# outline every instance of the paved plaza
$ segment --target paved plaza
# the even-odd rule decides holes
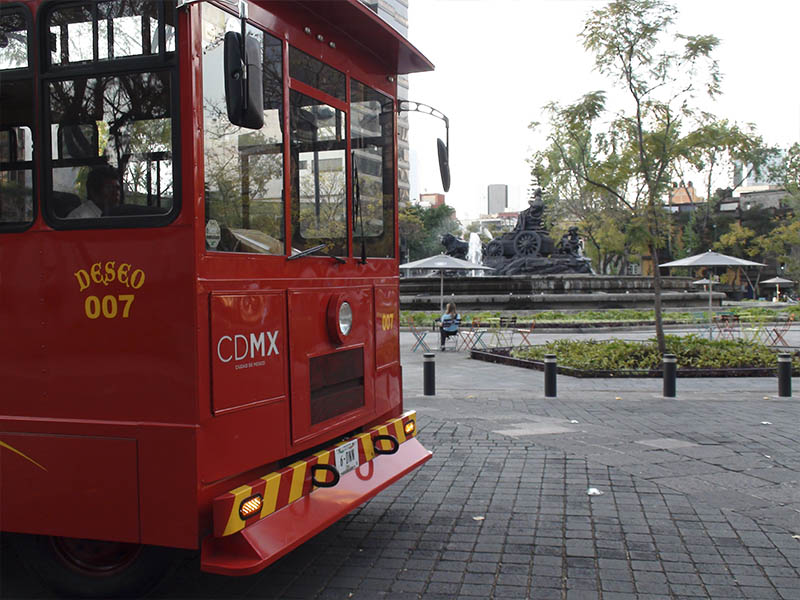
[[[401,337],[406,405],[419,411],[420,439],[435,455],[431,461],[262,573],[235,579],[197,573],[197,558],[190,555],[180,569],[152,594],[158,598],[417,599],[489,598],[506,599],[615,600],[684,598],[800,600],[800,482],[799,399],[777,398],[777,378],[677,379],[677,399],[663,399],[661,379],[577,379],[559,375],[557,399],[545,399],[542,372],[470,360],[464,352],[436,352],[436,396],[423,396],[423,354],[411,352],[413,336],[404,332]],[[20,573],[14,559],[4,554],[4,597],[43,597],[47,594]],[[635,331],[611,334],[631,339],[651,336],[653,332]],[[536,344],[550,337],[575,333],[537,333]]]

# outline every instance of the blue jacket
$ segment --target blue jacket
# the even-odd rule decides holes
[[[441,327],[444,331],[453,332],[458,331],[458,321],[460,321],[460,315],[456,313],[455,317],[446,312],[441,318]]]

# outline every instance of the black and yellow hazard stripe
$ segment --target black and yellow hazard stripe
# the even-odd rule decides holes
[[[250,526],[269,515],[311,493],[314,488],[312,481],[312,467],[317,464],[333,464],[335,451],[337,447],[357,440],[359,465],[369,462],[376,457],[375,444],[380,444],[378,450],[388,450],[392,447],[390,441],[373,438],[380,436],[392,436],[401,444],[417,434],[415,426],[410,433],[406,433],[406,425],[416,421],[416,411],[408,411],[402,415],[322,451],[313,454],[278,471],[272,472],[215,498],[213,502],[214,536],[221,537],[232,535]],[[239,512],[243,502],[258,495],[262,500],[261,512],[244,519]]]

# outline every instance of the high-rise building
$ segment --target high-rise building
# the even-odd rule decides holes
[[[408,204],[410,197],[410,162],[408,130],[409,124],[407,113],[399,113],[397,124],[398,152],[398,175],[399,201],[400,207]],[[388,24],[405,37],[408,37],[408,0],[361,0],[362,3],[372,10]],[[407,75],[400,75],[397,79],[397,100],[408,99],[409,81]]]
[[[488,214],[493,215],[503,212],[508,206],[508,186],[504,184],[490,184],[488,187],[487,197],[488,195]]]

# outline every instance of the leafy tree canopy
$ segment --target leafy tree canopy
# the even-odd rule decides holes
[[[419,205],[408,205],[399,211],[400,242],[402,254],[400,262],[413,261],[444,252],[444,248],[441,243],[441,236],[447,233],[458,234],[461,226],[455,216],[455,210],[449,206],[444,204],[436,207],[426,207]]]

